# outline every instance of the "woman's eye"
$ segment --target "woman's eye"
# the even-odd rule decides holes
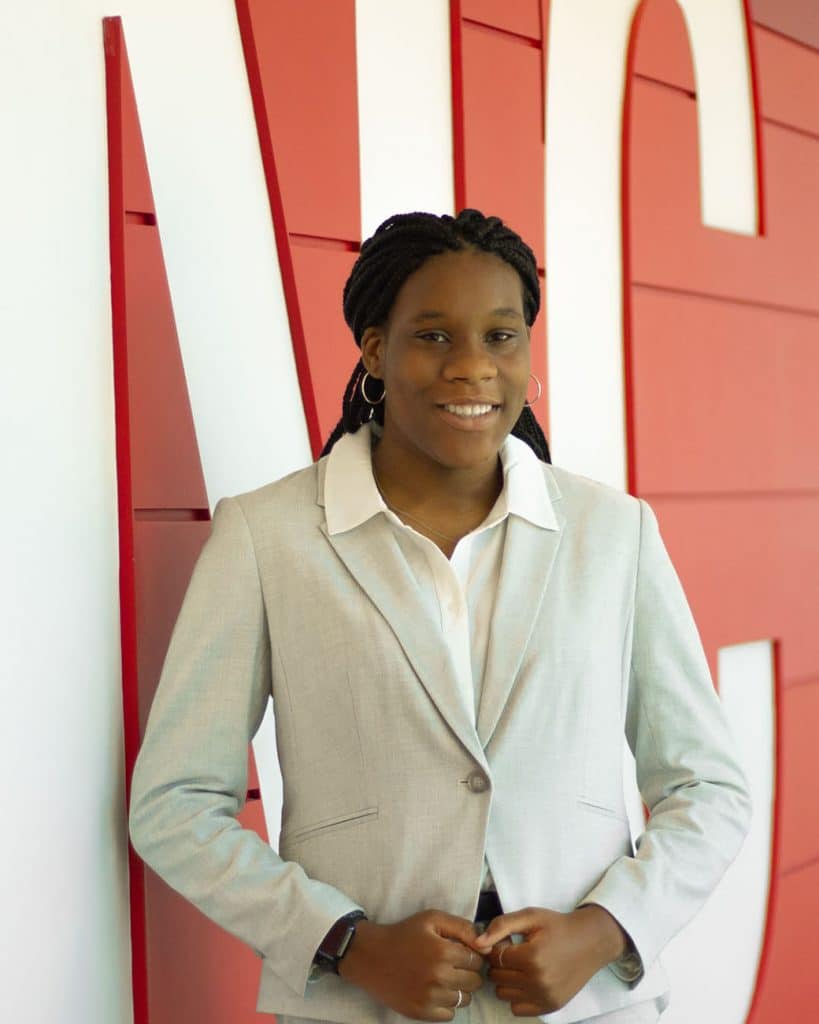
[[[503,343],[515,337],[514,332],[498,330],[489,333],[489,340],[494,343]]]
[[[424,340],[434,342],[442,342],[446,341],[446,335],[440,332],[434,331],[428,331],[420,334],[419,337]]]

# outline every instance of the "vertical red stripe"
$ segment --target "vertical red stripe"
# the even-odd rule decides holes
[[[453,166],[455,209],[456,213],[466,206],[466,173],[465,148],[463,57],[463,48],[461,0],[450,0],[450,35],[453,138]]]
[[[763,171],[762,118],[762,109],[756,47],[755,30],[750,11],[750,0],[743,0],[743,9],[748,51],[750,89],[753,106],[753,125],[756,162],[757,190],[757,234],[763,238],[766,234],[766,204]]]
[[[621,127],[621,196],[621,278],[622,300],[623,374],[624,429],[626,464],[626,490],[633,495],[638,493],[636,442],[636,420],[634,404],[632,333],[631,210],[631,156],[632,82],[635,71],[637,41],[641,22],[646,6],[644,1],[638,6],[632,19],[624,75],[623,105]]]
[[[119,543],[119,579],[126,808],[130,803],[131,776],[139,747],[139,706],[135,602],[134,543],[130,454],[130,427],[127,356],[125,346],[115,344],[113,348]],[[109,234],[111,278],[112,327],[114,338],[124,338],[126,329],[124,240],[125,226],[124,180],[122,144],[122,107],[121,66],[123,45],[121,18],[107,18],[103,20],[109,177]],[[128,850],[132,979],[134,1024],[148,1024],[148,987],[146,952],[145,902],[142,864],[129,843]]]

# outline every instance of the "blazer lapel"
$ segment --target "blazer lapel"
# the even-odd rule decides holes
[[[477,726],[478,735],[484,747],[489,743],[513,687],[541,605],[557,551],[563,535],[564,516],[561,511],[556,483],[548,476],[558,529],[545,529],[513,514],[508,517],[501,570],[492,618]]]
[[[419,679],[440,713],[467,749],[482,766],[486,767],[485,755],[472,720],[460,697],[456,674],[441,632],[440,620],[415,583],[389,526],[381,515],[377,515],[354,529],[330,535],[324,523],[320,528],[347,568],[391,627]]]

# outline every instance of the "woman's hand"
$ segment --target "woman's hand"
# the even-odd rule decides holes
[[[497,917],[472,943],[474,949],[489,956],[490,967],[489,978],[496,984],[496,997],[511,1004],[512,1013],[517,1016],[536,1016],[556,1010],[566,1004],[599,969],[621,956],[626,949],[626,936],[614,918],[600,906],[590,904],[567,914],[541,908],[529,908]],[[509,937],[514,934],[524,935],[524,941],[514,945]]]
[[[443,1022],[452,1020],[457,1006],[469,1005],[472,993],[482,985],[481,969],[484,958],[470,946],[477,934],[473,923],[441,911],[427,910],[394,924],[382,925],[364,919],[357,924],[355,937],[339,966],[340,975],[395,1011],[411,1019]]]

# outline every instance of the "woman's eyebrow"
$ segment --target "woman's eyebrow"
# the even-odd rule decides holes
[[[425,320],[438,319],[444,318],[446,314],[442,312],[430,310],[426,310],[418,313],[410,322],[414,323]],[[511,307],[499,307],[490,311],[490,315],[513,317],[523,319],[522,314],[517,310]]]
[[[427,310],[419,312],[416,316],[412,318],[411,322],[415,323],[424,320],[444,318],[445,314],[442,312]]]

